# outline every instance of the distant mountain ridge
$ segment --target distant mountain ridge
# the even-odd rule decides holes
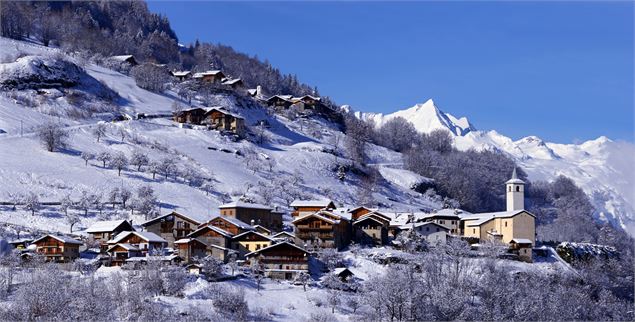
[[[349,106],[343,106],[343,110],[354,114],[357,118],[373,121],[378,128],[394,117],[402,117],[412,123],[418,132],[427,133],[437,129],[442,129],[452,133],[455,147],[461,150],[473,148],[478,150],[487,149],[502,152],[513,158],[528,173],[530,180],[550,180],[560,175],[564,175],[574,180],[589,196],[597,211],[597,218],[622,227],[632,235],[635,235],[635,200],[634,191],[635,181],[631,173],[631,163],[635,158],[635,145],[627,142],[614,141],[604,136],[578,144],[563,144],[547,142],[536,136],[529,136],[515,141],[508,137],[493,130],[485,131],[479,130],[464,117],[458,118],[439,109],[431,99],[424,103],[388,114],[355,112]]]

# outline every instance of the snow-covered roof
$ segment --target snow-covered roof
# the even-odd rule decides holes
[[[241,82],[243,81],[239,78],[235,78],[237,79],[228,79],[223,81],[222,84],[227,85],[233,85],[237,83]]]
[[[337,224],[341,221],[339,220],[344,218],[330,212],[324,211],[322,210],[315,213],[311,213],[297,218],[291,222],[294,223],[299,222],[310,217],[314,217],[325,221],[332,224]]]
[[[310,99],[317,101],[320,101],[321,99],[320,97],[316,97],[311,95],[305,95],[299,98],[303,100],[307,98]]]
[[[145,222],[140,225],[144,227],[171,215],[176,216],[189,221],[195,224],[195,225],[199,225],[202,223],[201,222],[197,220],[182,214],[173,211],[171,213],[154,218]]]
[[[220,217],[242,229],[249,230],[254,230],[254,227],[236,218],[220,215],[213,217],[210,221]]]
[[[342,272],[347,271],[348,271],[354,275],[356,275],[354,271],[346,267],[345,267],[334,268],[333,273],[336,275],[340,275]]]
[[[250,203],[239,200],[238,200],[222,205],[221,204],[218,208],[220,209],[231,208],[243,208],[256,209],[271,210],[272,208],[268,206],[260,204],[254,203]]]
[[[332,200],[327,199],[305,200],[299,200],[295,199],[290,205],[292,207],[318,207],[325,208],[329,206],[330,204],[334,204]]]
[[[383,225],[386,223],[382,221],[373,216],[363,216],[359,218],[353,223],[353,225],[357,225],[367,220],[370,220],[376,222],[381,225]]]
[[[167,243],[167,241],[154,233],[150,232],[127,231],[126,232],[122,232],[117,235],[110,241],[108,243],[112,244],[116,244],[123,240],[125,238],[133,234],[139,237],[147,242],[164,243]]]
[[[150,260],[171,261],[180,257],[177,255],[167,255],[165,256],[149,256],[137,257],[133,257],[126,259],[126,262],[145,262],[149,260]]]
[[[179,77],[183,77],[188,75],[192,72],[190,71],[173,71],[171,72],[173,76]]]
[[[210,70],[208,71],[195,73],[193,76],[195,78],[201,78],[205,76],[214,76],[220,74],[222,74],[222,71],[218,70]]]
[[[253,95],[257,94],[257,89],[248,89],[247,91],[250,95],[254,96]]]
[[[111,232],[121,225],[128,222],[125,220],[111,220],[109,221],[99,221],[94,223],[87,229],[86,230],[87,233],[92,233]]]
[[[121,61],[123,61],[122,62],[132,58],[133,60],[134,58],[134,56],[132,55],[118,55],[114,56],[109,57],[114,60]]]
[[[432,225],[437,226],[445,230],[449,231],[451,229],[443,225],[433,222],[416,222],[418,223],[410,224],[405,224],[401,226],[400,225],[400,229],[405,230],[412,229],[413,225],[416,229],[417,228],[428,225]]]
[[[280,237],[280,235],[285,235],[292,238],[295,238],[295,235],[291,233],[286,231],[281,231],[283,232],[279,232],[271,236],[271,238],[283,238],[285,237]]]
[[[271,237],[264,235],[256,231],[251,230],[239,234],[233,237],[232,239],[237,239],[248,234],[255,234],[266,239],[270,241],[272,241]]]
[[[123,248],[128,251],[138,251],[139,249],[139,248],[135,246],[128,243],[118,243],[108,248],[107,252],[109,252],[116,247],[119,246]]]
[[[234,235],[222,229],[211,225],[206,225],[208,226],[204,226],[196,230],[189,234],[189,236],[193,236],[197,234],[201,231],[206,229],[210,229],[226,237],[230,238]],[[222,217],[225,218],[226,220],[226,217]]]
[[[271,233],[271,230],[261,225],[257,225],[259,224],[253,226],[255,230],[256,229],[261,229],[267,231],[269,233]]]
[[[294,244],[285,241],[279,243],[273,244],[264,248],[251,252],[245,255],[245,257],[249,257],[268,249],[269,249],[282,246],[283,245],[288,245],[298,249],[306,253],[308,253],[306,250]]]
[[[80,241],[70,237],[47,234],[33,241],[32,243],[35,244],[45,238],[50,237],[55,239],[63,243],[68,244],[75,244],[80,245],[84,244]]]
[[[506,182],[506,184],[524,184],[526,183],[522,180],[518,178],[516,168],[514,167],[511,179]]]
[[[466,226],[474,227],[475,226],[479,226],[484,223],[495,218],[510,218],[515,216],[521,213],[526,213],[534,217],[536,216],[525,210],[516,210],[512,211],[508,211],[487,213],[480,213],[474,214],[461,218],[462,221],[467,221]]]
[[[519,244],[533,244],[531,240],[523,238],[513,238],[511,241],[511,242]]]

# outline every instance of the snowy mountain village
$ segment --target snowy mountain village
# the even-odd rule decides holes
[[[336,103],[334,98],[265,61],[223,44],[197,40],[182,45],[166,16],[150,12],[144,1],[0,1],[0,321],[275,321],[576,320],[633,320],[633,226],[631,158],[635,145],[603,138],[572,144],[550,143],[532,135],[515,140],[496,131],[477,129],[468,119],[443,112],[432,99],[403,110],[388,106],[375,113]],[[416,88],[417,95],[435,95],[433,88]],[[523,133],[534,130],[521,114]],[[473,103],[477,110],[497,100]],[[208,2],[191,2],[188,9]],[[379,82],[396,82],[381,75]]]

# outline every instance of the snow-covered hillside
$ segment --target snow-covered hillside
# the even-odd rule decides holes
[[[458,118],[440,110],[431,99],[424,103],[386,115],[369,113],[354,112],[357,117],[374,121],[376,126],[380,126],[392,118],[400,116],[411,122],[420,133],[427,133],[436,129],[445,129],[453,134],[455,146],[463,151],[472,148],[497,150],[507,154],[516,160],[528,174],[531,180],[550,180],[559,175],[564,175],[574,180],[589,196],[598,211],[598,218],[619,225],[635,235],[635,179],[633,171],[635,156],[635,146],[627,142],[612,141],[605,136],[579,144],[562,144],[546,142],[535,136],[526,137],[515,141],[493,130],[487,131],[478,130],[464,117]]]
[[[246,140],[236,142],[216,131],[182,128],[168,118],[145,119],[106,123],[107,133],[98,143],[92,131],[103,117],[99,112],[88,118],[72,118],[51,114],[57,107],[61,110],[69,106],[64,95],[53,97],[31,90],[18,90],[0,94],[0,160],[0,201],[7,201],[7,192],[37,192],[41,201],[54,202],[69,194],[76,199],[84,191],[97,192],[105,198],[111,189],[123,186],[135,192],[138,187],[149,185],[155,190],[163,212],[176,210],[202,220],[217,214],[219,205],[242,194],[259,198],[268,193],[271,206],[286,207],[293,196],[305,198],[330,197],[339,204],[354,204],[359,193],[358,177],[351,174],[342,182],[337,178],[335,162],[343,157],[331,154],[333,137],[343,135],[334,124],[320,118],[301,118],[294,120],[268,114],[263,108],[239,106],[231,95],[220,95],[215,99],[226,108],[244,117],[246,125],[254,129],[253,124],[260,120],[266,120],[270,126],[267,130],[268,143],[258,145]],[[138,113],[159,114],[170,113],[174,101],[186,104],[170,91],[161,95],[138,88],[133,79],[118,72],[87,63],[84,68],[89,76],[116,93],[120,99],[113,102],[113,112],[131,115]],[[421,177],[404,170],[391,171],[390,166],[401,162],[401,154],[376,146],[370,146],[369,155],[373,163],[381,164],[387,177],[381,181],[373,197],[382,205],[403,211],[438,208],[440,205],[422,198],[420,194],[409,189],[409,184]],[[92,159],[87,166],[79,154],[86,152],[97,154],[103,151],[121,152],[129,157],[137,149],[156,161],[169,157],[176,160],[182,171],[193,169],[214,179],[211,193],[189,185],[183,178],[165,179],[158,173],[155,180],[149,171],[130,166],[119,177],[115,169],[103,167],[101,162]],[[68,226],[55,208],[44,209],[39,215],[31,216],[19,206],[16,212],[0,205],[0,222],[67,232]],[[37,126],[50,121],[62,123],[70,133],[70,145],[64,151],[52,153],[43,149],[34,132]],[[0,38],[0,55],[5,63],[17,59],[18,53],[47,56],[46,60],[55,59],[56,50],[22,42]],[[17,96],[28,96],[37,102],[37,106],[26,106]],[[79,228],[87,226],[98,217],[94,213],[79,224]],[[120,135],[123,131],[126,135],[122,141]],[[134,218],[137,223],[144,218]],[[72,57],[63,57],[73,62]]]

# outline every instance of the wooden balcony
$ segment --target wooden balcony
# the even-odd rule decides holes
[[[309,231],[331,231],[333,230],[333,226],[329,225],[330,226],[325,226],[311,227],[308,225],[296,225],[296,229],[298,230]]]
[[[332,233],[296,233],[296,237],[305,240],[315,239],[330,240],[334,238],[334,234]]]

